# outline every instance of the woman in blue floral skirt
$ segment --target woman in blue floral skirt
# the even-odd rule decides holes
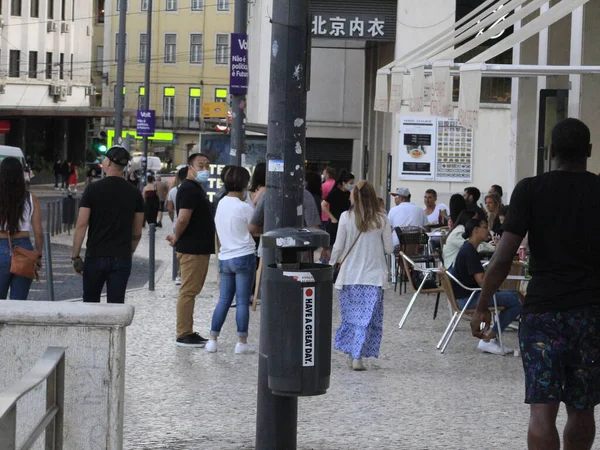
[[[379,356],[383,322],[383,287],[387,277],[387,268],[385,255],[393,253],[392,229],[386,216],[381,212],[373,184],[363,180],[352,189],[350,197],[352,208],[340,216],[337,238],[332,251],[331,264],[341,264],[335,286],[339,291],[340,306],[342,322],[336,333],[334,348],[350,355],[353,370],[366,370],[362,358]]]

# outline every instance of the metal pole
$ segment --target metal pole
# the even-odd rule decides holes
[[[56,202],[52,201],[48,203],[50,219],[49,230],[52,236],[56,235],[55,234],[55,208]]]
[[[302,227],[302,217],[305,143],[306,139],[306,89],[309,36],[308,29],[309,0],[274,0],[272,22],[271,68],[268,125],[267,157],[268,163],[265,220],[265,232],[280,227]],[[297,445],[297,398],[273,395],[268,385],[268,331],[269,323],[278,319],[270,316],[269,298],[263,300],[260,334],[256,442],[256,450],[270,449],[295,450]],[[263,251],[264,267],[275,262],[274,251]]]
[[[112,145],[120,144],[122,141],[123,115],[124,105],[124,97],[123,93],[125,72],[126,44],[126,18],[129,0],[116,0],[120,3],[119,26],[118,32],[117,77],[115,89],[117,93],[115,104],[115,141]]]
[[[44,236],[44,249],[45,259],[46,275],[47,289],[48,301],[55,301],[55,297],[53,279],[52,257],[51,254],[51,246],[50,233],[45,231]]]
[[[230,160],[231,164],[240,166],[242,163],[242,154],[245,148],[245,117],[246,95],[236,94],[232,96],[232,123],[230,135],[231,139],[231,156]],[[236,0],[235,4],[234,19],[234,33],[247,34],[247,8],[248,0]]]
[[[152,0],[148,0],[147,22],[146,37],[145,61],[144,104],[144,110],[150,110],[150,82],[151,66],[150,62],[151,56],[151,39],[152,17]],[[142,190],[147,184],[147,168],[148,146],[148,137],[144,135],[142,143]]]
[[[150,224],[149,227],[149,290],[154,292],[155,288],[155,242],[156,224]]]

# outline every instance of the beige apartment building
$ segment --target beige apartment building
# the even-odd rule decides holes
[[[211,125],[205,122],[202,112],[202,103],[229,101],[229,48],[230,34],[233,30],[234,0],[153,0],[151,47],[150,109],[156,110],[156,132],[154,138],[150,138],[150,155],[154,154],[174,167],[184,161],[190,148],[199,142],[200,129],[209,130]],[[118,41],[118,25],[120,2],[128,1],[126,44],[125,95],[125,111],[124,134],[135,137],[135,111],[143,108],[145,91],[144,82],[145,53],[148,40],[146,35],[148,0],[94,0],[98,16],[95,24],[92,55],[96,55],[96,64],[93,73],[97,94],[96,99],[104,107],[114,107],[116,96],[116,53]],[[104,124],[110,141],[114,134],[114,122],[111,118]],[[141,141],[137,138],[133,147],[133,152],[141,150]]]

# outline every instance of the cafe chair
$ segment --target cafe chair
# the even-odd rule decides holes
[[[455,331],[461,319],[465,316],[471,316],[475,313],[475,308],[471,308],[467,309],[469,303],[476,293],[481,291],[481,288],[470,288],[465,286],[456,279],[445,267],[441,267],[438,274],[440,279],[441,285],[453,310],[453,315],[448,324],[445,331],[436,348],[443,354],[448,346]],[[453,281],[466,290],[471,291],[470,299],[461,310],[457,305],[452,286]],[[494,322],[499,323],[499,313],[505,309],[504,307],[498,307],[496,301],[496,296],[493,295],[494,307],[488,307],[494,318]],[[503,352],[504,350],[502,332],[499,327],[498,332],[498,339]]]
[[[408,274],[408,281],[414,291],[412,298],[403,316],[399,323],[399,329],[402,329],[405,322],[416,301],[417,297],[421,294],[437,294],[433,318],[434,320],[436,318],[439,304],[440,294],[445,290],[441,287],[427,289],[423,288],[427,280],[435,280],[434,274],[438,273],[440,269],[430,268],[424,268],[417,266],[415,262],[403,252],[400,252],[401,260],[403,264],[405,273]],[[415,286],[414,281],[411,275],[413,271],[419,272],[423,274],[423,279],[419,286]]]
[[[395,227],[394,230],[400,242],[400,252],[395,255],[396,259],[396,272],[394,288],[395,293],[397,289],[398,281],[401,284],[400,293],[402,293],[402,282],[404,282],[404,292],[407,292],[407,281],[406,277],[410,276],[405,271],[400,254],[401,251],[408,256],[416,263],[422,263],[428,265],[435,266],[435,258],[428,253],[428,246],[429,238],[422,227]]]

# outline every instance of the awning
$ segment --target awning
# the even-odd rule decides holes
[[[466,17],[467,23],[461,26],[461,21],[419,48],[380,69],[376,79],[376,83],[387,83],[389,73],[397,73],[410,76],[413,85],[410,101],[411,111],[420,111],[423,81],[420,79],[427,73],[434,73],[434,82],[432,93],[432,114],[443,116],[452,116],[453,108],[448,105],[452,87],[452,76],[460,75],[461,85],[459,103],[459,120],[466,125],[476,126],[479,108],[481,76],[503,77],[553,75],[559,72],[563,74],[578,73],[596,73],[597,66],[584,67],[558,66],[487,65],[485,62],[511,48],[551,25],[585,4],[588,0],[562,0],[506,38],[474,58],[467,64],[454,64],[453,60],[488,40],[495,34],[506,29],[539,9],[548,0],[534,0],[522,7],[525,0],[512,0],[502,4],[500,8],[493,2],[484,2],[487,8],[481,13],[481,7],[473,11],[470,16],[479,11],[479,16],[474,18]],[[389,99],[382,96],[389,91],[376,87],[376,111],[397,112],[401,109],[397,106],[391,111],[390,104],[399,105],[402,101],[402,89]],[[476,34],[481,33],[458,48],[452,49],[455,45]],[[435,57],[450,49],[442,61],[436,61]],[[514,11],[519,8],[513,15],[499,22],[499,18]],[[496,23],[494,27],[482,33],[479,32],[491,23]],[[416,62],[415,57],[422,58]]]

